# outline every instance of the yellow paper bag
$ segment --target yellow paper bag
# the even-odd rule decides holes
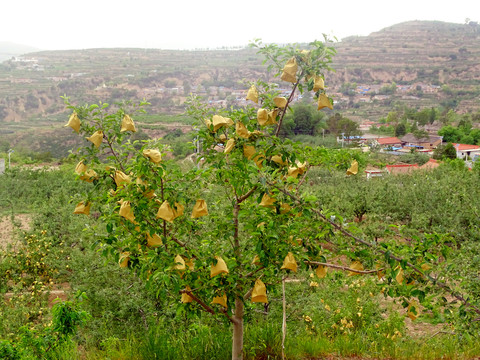
[[[148,182],[147,182],[143,180],[139,177],[137,177],[136,182],[136,183],[139,187],[143,186],[147,190],[142,194],[146,197],[150,199],[154,198],[156,195],[153,189],[149,190],[147,188],[149,186]],[[140,191],[141,191],[140,187],[139,190]]]
[[[192,212],[191,217],[192,219],[208,215],[207,203],[202,199],[198,199],[195,204]]]
[[[183,215],[184,213],[184,205],[181,204],[175,201],[173,210],[174,218],[175,219]]]
[[[214,132],[215,132],[222,127],[227,127],[227,128],[233,125],[235,123],[230,118],[226,118],[222,116],[218,115],[214,115],[212,119],[213,128]]]
[[[395,278],[398,283],[401,284],[402,284],[402,283],[404,279],[404,272],[402,267],[401,269],[400,265],[398,268],[397,266],[398,271]]]
[[[418,306],[416,306],[416,304],[412,302],[412,303],[409,304],[407,311],[407,316],[413,321],[417,319],[419,310]]]
[[[244,145],[243,150],[244,156],[249,160],[253,159],[258,167],[261,168],[263,167],[263,160],[266,158],[262,155],[258,155],[254,156],[256,152],[255,147],[252,145]]]
[[[301,246],[303,242],[304,241],[300,238],[298,238],[294,239],[294,237],[292,234],[289,238],[289,241],[291,245],[296,246]]]
[[[358,172],[358,162],[355,160],[353,160],[349,169],[347,169],[346,174],[349,175],[356,175]]]
[[[150,247],[157,247],[162,245],[163,243],[161,238],[158,234],[154,234],[152,237],[148,232],[147,235],[147,246]]]
[[[128,252],[122,252],[119,258],[119,265],[121,268],[125,268],[129,266],[128,265],[130,257],[130,253]]]
[[[328,109],[333,109],[333,106],[328,97],[324,94],[320,94],[318,98],[318,106],[317,110],[320,110],[326,107],[330,108]]]
[[[148,158],[149,158],[149,160],[156,164],[160,163],[162,159],[162,157],[160,151],[156,149],[144,149],[143,151],[143,155]]]
[[[293,254],[290,251],[285,258],[282,266],[281,269],[287,269],[297,272],[297,264]]]
[[[252,293],[252,302],[267,303],[268,303],[268,301],[266,291],[266,287],[264,283],[259,279],[257,279],[254,286]]]
[[[175,216],[174,212],[169,203],[165,200],[160,207],[157,213],[156,218],[160,218],[164,220],[169,222],[173,222]]]
[[[175,264],[173,267],[173,269],[180,271],[184,271],[186,269],[186,265],[184,260],[182,256],[180,255],[176,255],[175,260],[174,258]]]
[[[295,57],[291,57],[293,58],[289,59],[284,67],[282,72],[281,77],[282,80],[287,82],[294,83],[297,81],[296,76],[296,74],[298,67]]]
[[[268,207],[273,207],[274,202],[275,204],[276,199],[271,197],[266,193],[265,193],[262,198],[261,202],[260,202],[259,206]]]
[[[91,203],[89,202],[88,201],[85,205],[84,201],[80,201],[76,206],[73,213],[76,214],[80,214],[89,215],[90,211]]]
[[[218,304],[226,308],[227,308],[227,298],[226,294],[221,295],[223,296],[215,296],[212,301],[211,304]]]
[[[230,153],[233,149],[235,145],[235,140],[234,138],[230,138],[227,142],[225,147],[224,152],[226,154]]]
[[[355,261],[351,263],[350,268],[355,270],[362,271],[364,270],[364,268],[360,261]],[[348,276],[352,276],[361,275],[361,273],[350,271],[348,272]]]
[[[140,177],[137,177],[135,181],[135,182],[138,186],[142,186],[146,188],[149,184],[148,182],[144,180]]]
[[[287,104],[287,99],[284,97],[275,97],[273,100],[276,107],[281,108],[285,108]]]
[[[136,221],[135,220],[133,209],[131,208],[130,201],[123,201],[122,200],[121,205],[119,212],[119,215],[132,222]]]
[[[255,85],[251,85],[251,86],[248,91],[247,95],[246,100],[250,100],[256,103],[258,103],[258,96],[259,98],[258,92]]]
[[[377,272],[377,277],[380,281],[384,276],[384,272],[382,270],[382,265],[381,263],[377,263],[376,262],[375,267],[378,271]]]
[[[291,176],[295,178],[296,179],[300,173],[299,169],[296,167],[289,167],[288,170],[288,176]]]
[[[70,116],[68,122],[65,126],[66,127],[70,127],[78,133],[79,133],[81,123],[79,118],[76,112],[73,112]]]
[[[93,143],[96,148],[100,148],[99,147],[102,142],[103,138],[103,132],[100,130],[97,131],[89,137],[85,138],[89,141]]]
[[[250,137],[250,133],[244,124],[240,121],[239,120],[236,124],[236,133],[239,137],[247,139]]]
[[[181,302],[184,303],[191,303],[193,300],[193,298],[186,293],[184,291],[181,296]],[[191,288],[188,286],[186,286],[185,290],[190,291],[191,291]]]
[[[275,156],[272,156],[271,160],[276,163],[280,165],[281,166],[285,166],[289,163],[288,162],[283,160],[282,156],[278,155],[273,155]]]
[[[218,275],[222,273],[224,273],[228,274],[229,272],[227,266],[225,262],[221,257],[217,256],[215,256],[215,258],[217,261],[218,262],[214,265],[213,263],[211,266],[211,272],[210,274],[211,278]]]
[[[192,271],[194,270],[194,263],[192,259],[190,259],[186,262],[186,266],[188,266],[189,270]]]
[[[326,266],[320,265],[319,265],[316,270],[316,274],[318,278],[323,278],[327,275],[328,269]]]
[[[80,175],[86,171],[87,170],[87,166],[84,164],[84,160],[82,160],[76,165],[75,169],[75,173],[79,175]]]
[[[85,181],[88,182],[92,182],[99,177],[95,170],[91,169],[87,169],[84,173],[84,175],[80,176],[80,179]]]
[[[212,121],[210,119],[206,118],[204,120],[205,124],[207,127],[207,128],[211,130],[212,125]]]
[[[126,175],[126,174],[119,170],[117,170],[115,171],[114,180],[115,182],[118,187],[129,184],[131,183],[131,179],[130,176]]]
[[[431,265],[430,265],[426,263],[425,263],[421,265],[421,268],[423,271],[427,271],[431,269]]]
[[[136,132],[136,129],[133,121],[129,115],[125,114],[122,120],[121,129],[120,131],[122,132],[129,131]]]
[[[256,151],[254,146],[252,145],[244,145],[243,150],[244,156],[249,160],[251,160],[254,155]]]
[[[268,120],[266,124],[264,125],[272,125],[277,124],[277,123],[276,119],[278,114],[278,110],[276,109],[269,112],[268,113]]]
[[[82,160],[76,165],[75,172],[76,174],[80,175],[79,179],[89,182],[91,182],[98,177],[98,174],[92,169],[88,169],[88,167],[84,164],[84,160]]]
[[[324,84],[324,80],[321,76],[315,75],[314,80],[314,84],[313,91],[316,92],[321,89],[322,90],[324,90],[325,89]]]
[[[291,210],[291,206],[287,203],[282,203],[280,206],[280,214],[284,214],[289,212]]]
[[[257,112],[257,120],[260,125],[263,126],[267,125],[268,119],[268,112],[266,109],[260,108]]]
[[[291,176],[297,179],[298,175],[302,175],[305,171],[306,163],[297,163],[296,166],[288,168],[288,176]]]

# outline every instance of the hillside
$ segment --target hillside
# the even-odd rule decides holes
[[[183,110],[183,103],[188,93],[195,93],[220,106],[241,105],[244,98],[246,86],[244,81],[258,78],[262,60],[252,48],[232,50],[183,51],[148,49],[100,49],[36,52],[0,63],[0,111],[1,133],[20,135],[35,129],[36,136],[44,129],[58,128],[65,120],[64,106],[60,96],[67,95],[76,103],[105,101],[109,103],[123,99],[139,100],[144,98],[152,103],[151,114],[180,114]],[[476,110],[480,106],[476,100],[479,93],[480,65],[478,61],[480,53],[480,28],[477,23],[457,24],[429,21],[413,21],[395,25],[363,37],[349,37],[335,44],[338,51],[333,64],[337,72],[326,74],[326,82],[336,102],[336,109],[355,120],[375,120],[386,115],[394,104],[404,104],[418,108],[442,105],[453,108],[459,113]],[[395,94],[385,93],[383,87],[397,84]]]
[[[414,82],[423,82],[466,86],[476,84],[480,77],[480,65],[477,60],[480,53],[480,27],[474,24],[470,25],[464,25],[430,21],[412,21],[392,26],[371,34],[366,37],[352,37],[344,39],[338,46],[338,55],[335,59],[335,65],[338,75],[337,81],[353,81],[369,83],[384,83],[394,81],[400,84],[410,84]]]

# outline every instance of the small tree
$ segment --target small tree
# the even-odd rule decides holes
[[[395,136],[397,137],[401,137],[405,135],[406,133],[406,127],[404,123],[401,123],[397,125],[395,129]]]
[[[444,158],[451,159],[456,159],[457,157],[456,149],[455,148],[452,143],[448,143],[443,149],[442,157]]]
[[[325,93],[324,72],[328,70],[334,50],[321,42],[313,42],[309,50],[301,50],[295,46],[280,48],[274,45],[266,46],[256,43],[258,50],[273,62],[272,66],[283,81],[293,84],[289,97],[280,96],[273,85],[262,82],[252,83],[247,98],[253,106],[228,112],[208,107],[191,98],[187,112],[201,123],[198,138],[201,144],[203,167],[182,171],[174,162],[163,159],[166,149],[157,142],[144,142],[138,152],[138,142],[129,142],[129,136],[137,130],[130,115],[142,110],[147,103],[136,104],[128,102],[120,104],[111,112],[109,104],[74,106],[65,99],[67,105],[73,112],[68,123],[75,131],[86,135],[87,145],[80,149],[81,159],[76,168],[79,179],[93,183],[92,191],[78,203],[75,212],[79,214],[89,214],[91,206],[100,212],[106,235],[100,239],[104,255],[111,255],[121,266],[136,269],[164,297],[171,291],[178,296],[179,311],[204,311],[227,319],[233,327],[232,359],[241,359],[243,355],[243,326],[246,302],[268,303],[268,294],[283,272],[297,272],[297,266],[319,255],[320,246],[304,247],[298,238],[309,233],[301,209],[277,187],[294,186],[308,168],[300,147],[277,137],[284,118],[296,91],[313,91],[316,95],[319,109],[332,107],[332,102]]]

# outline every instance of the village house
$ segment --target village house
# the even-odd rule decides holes
[[[453,143],[454,148],[456,149],[457,157],[458,158],[465,160],[472,159],[474,158],[474,155],[480,155],[480,146],[476,145]]]
[[[428,135],[428,136],[420,138],[415,137],[413,134],[407,134],[401,138],[403,148],[404,147],[413,147],[419,150],[424,149],[428,150],[432,150],[442,144],[443,137],[441,136]]]
[[[440,166],[440,162],[437,160],[430,158],[427,162],[419,167],[419,169],[424,170],[432,170]]]
[[[386,137],[382,138],[372,139],[371,144],[375,147],[379,147],[383,149],[388,148],[401,148],[402,146],[402,141],[396,137]]]

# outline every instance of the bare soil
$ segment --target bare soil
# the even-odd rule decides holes
[[[31,214],[18,214],[14,216],[14,221],[12,222],[11,216],[6,216],[0,217],[0,248],[6,249],[7,245],[13,243],[15,239],[15,232],[19,230],[29,230],[31,221]],[[19,224],[18,229],[15,224]]]

